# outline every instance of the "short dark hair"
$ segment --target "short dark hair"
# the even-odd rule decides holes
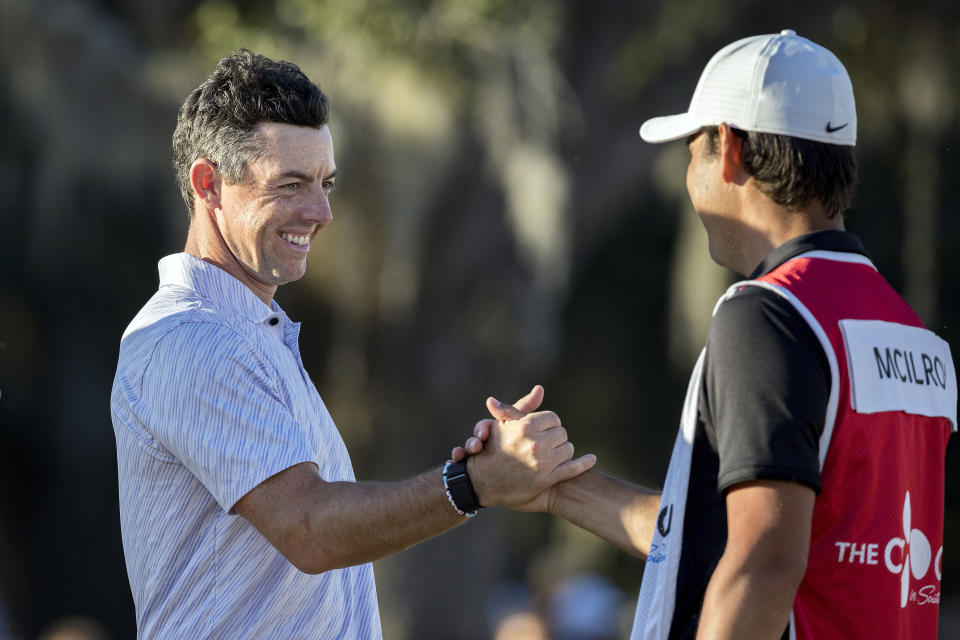
[[[209,77],[188,96],[180,108],[172,142],[175,172],[189,215],[193,215],[194,199],[189,174],[192,163],[198,158],[207,158],[215,163],[226,179],[233,183],[240,181],[248,164],[261,156],[262,146],[253,130],[259,122],[267,121],[319,128],[327,123],[329,116],[329,102],[324,93],[293,63],[273,60],[244,49],[220,60]]]
[[[742,140],[742,164],[747,173],[756,180],[761,191],[779,205],[792,209],[801,209],[815,201],[821,203],[828,217],[832,218],[845,212],[850,206],[855,195],[858,182],[856,161],[853,146],[830,144],[783,135],[740,130],[733,128],[732,132]],[[702,128],[707,137],[707,151],[711,154],[716,153],[719,130],[716,125]]]

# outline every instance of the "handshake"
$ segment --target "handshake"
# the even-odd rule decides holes
[[[593,467],[597,459],[593,453],[574,459],[574,448],[558,416],[550,411],[537,411],[543,399],[544,389],[537,384],[530,393],[512,405],[502,403],[492,397],[487,399],[486,406],[492,417],[478,422],[471,437],[451,451],[452,461],[458,462],[467,458],[467,473],[481,506],[503,505],[519,511],[551,511],[552,489],[559,483],[576,477]]]

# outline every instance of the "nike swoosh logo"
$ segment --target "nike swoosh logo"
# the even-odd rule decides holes
[[[826,126],[826,132],[829,133],[833,133],[846,127],[850,123],[845,123],[839,126],[835,127],[831,127],[831,125],[829,121]]]

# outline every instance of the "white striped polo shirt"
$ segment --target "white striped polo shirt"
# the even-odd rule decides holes
[[[124,332],[110,403],[117,444],[122,535],[127,569],[136,608],[138,638],[282,639],[376,639],[382,636],[371,563],[309,576],[296,569],[248,521],[230,512],[239,499],[269,477],[297,463],[314,462],[326,481],[355,481],[351,461],[338,430],[302,364],[298,347],[299,323],[293,323],[273,300],[268,308],[250,289],[222,270],[183,252],[163,258],[159,263],[160,288]]]

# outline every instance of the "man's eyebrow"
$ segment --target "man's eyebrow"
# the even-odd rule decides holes
[[[292,178],[301,180],[307,182],[314,182],[314,177],[297,170],[288,170],[277,175],[275,179],[280,180],[287,178]],[[338,171],[336,168],[322,179],[327,180],[333,179],[338,175]]]
[[[301,180],[307,182],[311,182],[315,179],[313,177],[307,174],[300,171],[294,170],[288,170],[276,176],[275,180],[279,180],[287,178],[293,178]]]

